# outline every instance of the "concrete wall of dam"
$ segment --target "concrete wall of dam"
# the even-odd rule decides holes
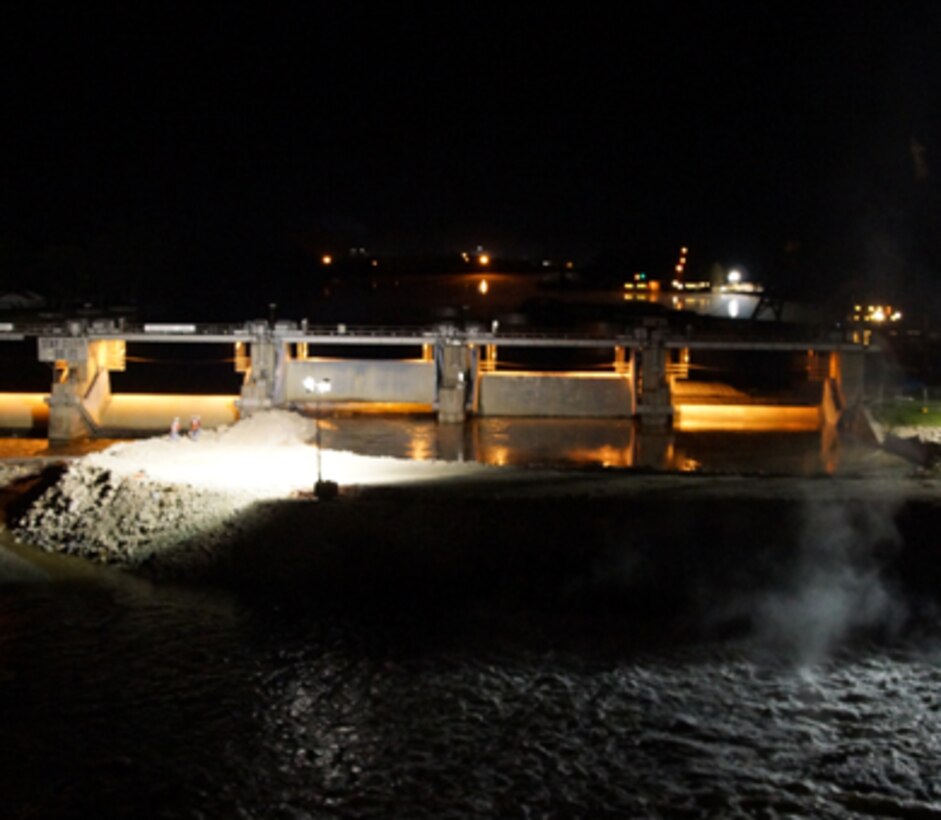
[[[436,398],[436,372],[434,362],[415,360],[333,360],[310,359],[288,361],[285,366],[282,402],[309,402],[315,398],[304,386],[304,380],[309,377],[319,381],[330,379],[330,391],[324,398],[329,402],[370,402],[398,404],[432,404]]]
[[[580,374],[497,372],[480,375],[478,413],[483,416],[582,417],[620,418],[633,416],[636,409],[632,382],[629,378],[616,374]]]
[[[233,328],[151,325],[136,329],[75,325],[26,329],[37,338],[38,360],[51,366],[51,388],[38,409],[35,398],[10,403],[3,414],[9,428],[47,424],[50,440],[107,435],[109,430],[148,427],[154,414],[165,416],[156,429],[167,426],[167,402],[152,396],[133,400],[111,389],[111,372],[123,373],[127,366],[126,343],[234,345],[234,374],[242,374],[239,395],[211,413],[223,420],[272,407],[358,405],[364,408],[434,412],[441,424],[462,424],[468,416],[495,417],[637,419],[651,430],[685,424],[738,426],[760,417],[762,426],[803,429],[835,424],[845,409],[867,400],[867,349],[838,339],[747,339],[665,334],[664,328],[638,327],[630,334],[602,337],[503,334],[441,328],[418,331],[380,328],[351,333],[346,329],[271,326],[263,322]],[[709,357],[721,356],[730,382],[724,394],[696,378],[696,369],[709,371]],[[766,406],[756,399],[769,380],[765,377],[754,391],[733,389],[733,384],[756,375],[775,374],[772,386],[780,390]],[[195,396],[173,414],[194,413]],[[418,358],[403,357],[420,349]],[[736,421],[732,409],[741,405]]]

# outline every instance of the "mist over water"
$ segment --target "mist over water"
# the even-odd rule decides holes
[[[156,583],[5,542],[0,554],[0,783],[6,817],[62,818],[106,814],[113,817],[774,817],[932,816],[941,813],[941,707],[941,631],[929,605],[935,600],[931,527],[897,500],[821,499],[811,481],[805,498],[718,504],[682,497],[643,507],[598,500],[581,507],[537,499],[451,521],[460,504],[401,510],[344,543],[327,543],[311,531],[306,550],[337,556],[311,588],[208,587]],[[564,463],[572,452],[628,452],[624,439],[586,427],[551,448],[552,430],[496,425],[461,443],[466,457],[503,451],[507,463]],[[415,420],[327,420],[326,446],[417,458],[453,457],[456,451]],[[763,465],[771,475],[804,468],[819,442],[787,437]],[[755,450],[677,437],[672,444],[688,458],[724,451],[726,462],[698,458],[702,471],[731,469],[730,453]],[[436,514],[452,522],[440,531],[414,523]],[[257,554],[278,556],[279,543],[259,543]],[[605,467],[593,459],[569,466]]]
[[[901,502],[889,502],[877,505],[851,501],[820,503],[808,497],[798,514],[802,517],[799,539],[790,563],[768,579],[766,589],[757,591],[743,603],[752,619],[757,639],[801,663],[817,663],[827,659],[831,652],[859,632],[890,638],[896,637],[904,624],[908,613],[903,590],[893,588],[882,572],[902,547],[902,539],[893,519]]]

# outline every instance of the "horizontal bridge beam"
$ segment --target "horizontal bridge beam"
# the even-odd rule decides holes
[[[90,340],[116,339],[134,343],[257,343],[368,346],[405,346],[435,344],[448,344],[527,348],[621,348],[637,350],[650,346],[661,346],[672,349],[715,350],[794,351],[809,350],[882,352],[876,343],[866,345],[809,333],[807,337],[749,338],[745,328],[718,339],[711,333],[703,338],[689,332],[672,334],[660,329],[652,339],[645,328],[638,328],[638,333],[596,336],[563,332],[488,332],[480,330],[462,330],[447,326],[416,328],[322,326],[310,327],[303,323],[285,323],[272,327],[261,321],[236,324],[158,323],[154,324],[102,323],[0,324],[0,341],[21,341],[28,338],[84,338]]]

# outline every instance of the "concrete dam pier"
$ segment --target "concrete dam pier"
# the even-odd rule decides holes
[[[64,441],[130,429],[165,429],[173,416],[199,409],[207,426],[226,423],[266,408],[314,406],[323,413],[338,406],[391,411],[406,409],[434,414],[441,424],[460,424],[472,416],[517,416],[567,418],[634,418],[647,427],[734,425],[735,408],[755,419],[767,415],[769,424],[815,429],[837,422],[842,412],[867,400],[867,364],[879,347],[832,333],[809,338],[787,333],[761,335],[671,331],[663,322],[649,319],[620,333],[512,333],[441,326],[425,328],[380,328],[314,327],[305,321],[251,321],[240,325],[134,324],[112,319],[35,325],[0,324],[0,342],[36,339],[36,357],[52,369],[49,394],[0,394],[0,427],[28,427],[45,420],[50,440]],[[235,371],[242,377],[238,395],[189,397],[176,409],[168,396],[114,393],[110,374],[128,368],[127,345],[159,344],[231,344]],[[765,368],[781,368],[781,356],[802,371],[803,384],[789,396],[766,402],[735,389],[707,389],[691,376],[699,360],[710,355],[737,352],[766,358]],[[531,366],[520,360],[551,351],[555,366]],[[150,418],[158,406],[160,419]]]

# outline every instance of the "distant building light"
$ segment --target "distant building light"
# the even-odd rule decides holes
[[[742,280],[742,274],[738,269],[733,269],[728,272],[727,281],[731,284],[739,284]]]
[[[323,255],[321,260],[323,265],[328,266],[332,264],[333,260],[332,256],[326,254]]]
[[[481,253],[478,257],[478,261],[479,265],[484,266],[488,266],[490,263],[490,259],[489,255],[485,253]]]

